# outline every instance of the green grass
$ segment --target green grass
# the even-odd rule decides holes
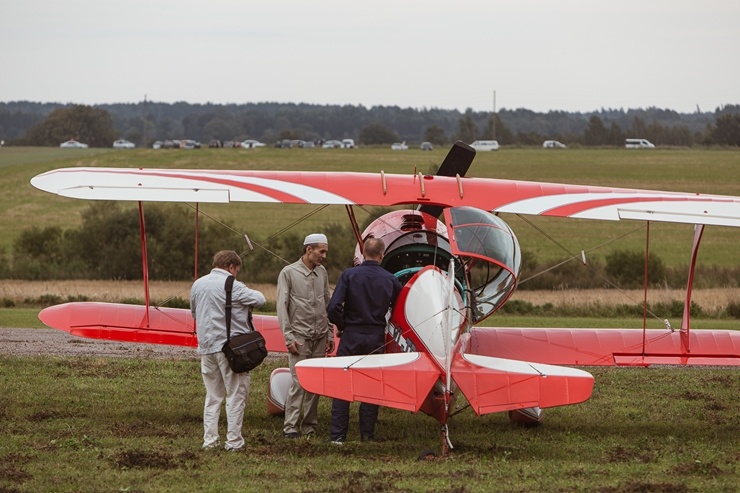
[[[38,319],[38,315],[41,309],[35,308],[0,308],[0,328],[48,328]]]
[[[15,239],[30,225],[72,228],[80,225],[80,212],[89,206],[89,202],[58,197],[34,189],[28,182],[36,174],[59,167],[76,166],[100,166],[178,168],[352,171],[399,173],[428,172],[440,164],[447,151],[440,147],[432,152],[413,150],[402,152],[381,148],[361,148],[350,150],[264,148],[249,150],[224,149],[178,150],[140,149],[122,152],[98,149],[76,150],[49,148],[4,148],[0,152],[0,246],[9,252]],[[505,148],[498,152],[478,154],[468,176],[697,192],[740,196],[740,181],[733,179],[740,167],[740,150],[680,150],[570,149],[563,151]],[[595,247],[636,229],[634,233],[591,254],[604,257],[612,248],[642,250],[645,243],[644,224],[639,222],[578,221],[527,216],[527,222],[515,216],[504,215],[517,234],[523,249],[534,252],[542,262],[568,255],[561,247],[546,239],[528,223],[533,223],[557,240],[567,252],[591,251]],[[200,209],[260,242],[318,208],[313,206],[259,204],[203,205]],[[655,224],[650,228],[651,248],[669,266],[688,264],[693,228],[688,225]],[[723,266],[736,266],[736,231],[732,228],[712,227],[705,232],[699,262]],[[329,223],[347,223],[346,214],[343,207],[330,207],[292,227],[299,235],[318,229]],[[357,214],[360,223],[368,216],[367,212],[358,209]],[[237,234],[224,229],[224,235]]]
[[[266,382],[271,369],[285,361],[269,362],[253,372],[251,394],[244,425],[246,452],[201,451],[203,390],[197,361],[168,361],[103,358],[0,358],[0,492],[106,492],[111,491],[206,492],[239,491],[354,492],[482,492],[581,491],[588,492],[687,491],[736,491],[738,476],[737,426],[740,410],[736,403],[740,374],[719,369],[592,369],[596,382],[593,397],[584,404],[548,410],[544,425],[530,430],[511,425],[504,413],[477,417],[468,409],[453,417],[449,427],[454,448],[449,457],[419,462],[416,457],[423,449],[441,450],[437,423],[429,417],[382,408],[377,431],[387,441],[372,443],[358,442],[354,405],[350,439],[342,448],[326,443],[331,401],[322,397],[319,412],[319,437],[313,440],[286,441],[281,437],[282,419],[266,415]]]

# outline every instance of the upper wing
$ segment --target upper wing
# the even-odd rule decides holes
[[[228,171],[126,168],[62,168],[38,175],[31,180],[32,185],[44,191],[74,198],[100,200],[197,202],[253,202],[392,206],[406,204],[418,204],[447,207],[468,206],[498,212],[609,220],[634,219],[683,223],[740,226],[740,198],[728,196],[544,183],[522,181],[423,175],[398,175],[379,173],[333,172]]]
[[[680,331],[627,329],[501,328],[476,327],[471,330],[469,353],[493,357],[530,361],[555,365],[613,366],[645,366],[653,364],[692,365],[725,365],[740,366],[740,331],[710,330],[692,330],[689,335],[688,350],[683,347]]]

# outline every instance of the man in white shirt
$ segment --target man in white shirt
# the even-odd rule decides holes
[[[191,289],[190,300],[191,311],[196,324],[198,343],[197,351],[201,356],[201,371],[206,391],[204,410],[204,449],[219,447],[218,421],[222,402],[226,399],[227,431],[225,449],[235,451],[242,449],[245,442],[241,432],[244,412],[250,389],[250,373],[236,373],[232,371],[222,349],[227,340],[225,315],[226,295],[225,287],[226,279],[230,276],[236,277],[241,270],[242,260],[235,251],[220,251],[214,256],[212,272],[196,280]],[[266,300],[261,292],[249,288],[243,283],[235,279],[232,290],[231,337],[249,332],[247,321],[250,309],[264,304]]]

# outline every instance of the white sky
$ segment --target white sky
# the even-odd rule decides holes
[[[0,101],[28,101],[92,104],[143,101],[205,103],[280,102],[426,108],[492,110],[495,89],[496,108],[575,111],[656,106],[681,112],[711,111],[723,104],[740,104],[740,3],[736,0],[626,0],[609,2],[594,0],[447,0],[300,1],[296,0],[143,0],[113,1],[91,0],[0,0]]]

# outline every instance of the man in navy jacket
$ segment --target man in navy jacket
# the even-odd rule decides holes
[[[327,309],[329,320],[336,325],[341,336],[336,356],[364,355],[384,353],[386,316],[393,306],[402,288],[396,277],[380,266],[385,250],[384,242],[377,238],[367,238],[364,243],[364,262],[343,272],[338,281]],[[332,403],[332,413],[330,433],[330,440],[336,444],[341,444],[346,440],[349,424],[349,402],[335,398]],[[361,440],[373,440],[378,413],[378,406],[361,402],[359,412]]]

